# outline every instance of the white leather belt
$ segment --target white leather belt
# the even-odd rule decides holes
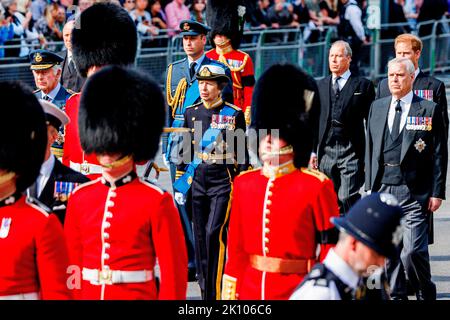
[[[98,285],[109,284],[109,285],[121,283],[140,283],[147,282],[153,279],[153,271],[146,270],[132,271],[108,270],[103,269],[103,270],[83,268],[82,274],[83,280],[90,281],[91,284]]]
[[[31,292],[33,293],[17,294],[4,296],[0,296],[0,300],[40,300],[39,293],[35,292]]]
[[[94,174],[102,174],[103,170],[103,168],[99,165],[91,164],[86,162],[81,164],[70,161],[70,168],[85,175]]]

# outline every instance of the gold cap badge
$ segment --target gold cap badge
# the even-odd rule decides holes
[[[41,57],[40,53],[36,53],[34,58],[35,62],[40,63],[42,60],[42,55]]]
[[[183,30],[188,31],[190,30],[190,25],[188,23],[184,23],[183,28]]]

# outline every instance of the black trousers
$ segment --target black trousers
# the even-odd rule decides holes
[[[223,164],[212,164],[202,163],[197,167],[192,184],[192,207],[194,228],[195,250],[199,283],[202,293],[203,300],[220,300],[222,278],[225,264],[225,260],[227,233],[228,222],[231,202],[232,180],[232,166]]]

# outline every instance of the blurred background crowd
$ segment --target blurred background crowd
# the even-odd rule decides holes
[[[106,0],[0,0],[0,58],[7,57],[26,57],[32,45],[55,51],[63,50],[63,27],[68,21],[73,20],[76,14],[83,11],[96,2],[101,2]],[[304,28],[304,40],[308,42],[318,41],[323,34],[324,26],[338,26],[340,22],[339,11],[348,0],[255,0],[247,9],[246,16],[246,29],[289,28]],[[156,47],[164,45],[156,36],[161,35],[173,36],[177,34],[180,21],[187,19],[192,19],[202,23],[206,23],[205,10],[207,0],[113,0],[107,2],[116,2],[125,8],[133,19],[143,40],[142,47]],[[415,30],[417,24],[424,21],[441,19],[450,15],[450,0],[389,0],[389,23],[400,23],[399,25],[384,29],[381,36],[387,38],[394,38],[399,34]],[[362,12],[361,19],[367,29],[367,16],[368,0],[355,0]],[[425,35],[432,30],[420,30],[421,35]],[[448,25],[443,25],[442,33],[448,31]]]

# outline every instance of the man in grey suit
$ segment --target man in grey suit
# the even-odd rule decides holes
[[[345,214],[354,203],[360,199],[360,189],[364,182],[364,166],[365,132],[364,121],[367,117],[370,106],[374,99],[375,91],[372,82],[351,72],[349,68],[352,60],[352,50],[346,41],[336,41],[331,47],[329,53],[329,63],[331,75],[318,81],[318,85],[320,100],[320,119],[318,127],[318,137],[317,156],[313,161],[313,167],[317,167],[330,178],[333,182],[338,198],[341,216]]]
[[[398,200],[404,211],[403,224],[403,243],[400,247],[401,251],[400,260],[391,260],[387,267],[393,298],[407,299],[405,274],[414,290],[418,299],[436,300],[436,286],[431,280],[428,246],[428,215],[439,208],[445,196],[446,175],[448,154],[445,127],[441,112],[435,103],[421,98],[413,93],[414,65],[409,58],[395,58],[388,63],[388,84],[391,95],[373,102],[368,119],[365,168],[365,187],[367,191],[392,193]]]

